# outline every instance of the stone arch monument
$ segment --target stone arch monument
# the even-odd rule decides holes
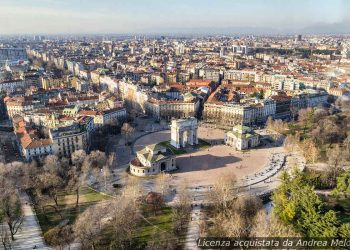
[[[198,128],[197,119],[193,117],[191,117],[186,119],[172,120],[171,127],[171,145],[175,147],[176,148],[186,147],[186,145],[193,145],[198,144],[198,139],[197,132]]]

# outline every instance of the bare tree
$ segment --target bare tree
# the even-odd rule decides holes
[[[23,175],[21,179],[21,186],[25,189],[37,189],[38,187],[38,182],[39,170],[36,161],[32,161],[32,162],[23,167]]]
[[[332,149],[327,151],[328,163],[328,167],[326,172],[327,180],[328,184],[331,186],[335,186],[337,177],[343,172],[344,156],[343,152],[339,145],[337,145]]]
[[[82,167],[85,160],[87,156],[85,151],[83,150],[78,150],[74,152],[71,156],[72,164],[75,166],[72,166],[68,172],[67,177],[68,175],[68,183],[67,188],[74,191],[76,194],[76,206],[77,208],[79,204],[80,190],[81,186],[84,185],[86,176],[83,168]]]
[[[169,183],[171,179],[171,175],[163,172],[158,175],[155,183],[154,190],[159,193],[163,196],[163,198],[168,194],[170,190],[170,186]]]
[[[182,232],[186,225],[186,223],[189,219],[191,210],[191,200],[192,202],[191,196],[188,190],[187,184],[183,183],[180,187],[177,197],[178,199],[176,200],[172,209],[173,230],[177,233]]]
[[[260,199],[254,196],[239,196],[232,205],[232,206],[221,211],[217,213],[214,219],[214,233],[216,236],[237,237],[249,237],[254,224],[255,223],[254,218],[256,217],[257,213],[262,207],[262,203]]]
[[[0,239],[4,249],[6,250],[8,249],[10,250],[12,248],[11,245],[11,239],[9,231],[5,224],[0,224]]]
[[[121,133],[124,134],[126,144],[127,143],[128,143],[129,138],[130,134],[132,134],[134,132],[134,128],[128,123],[124,123],[121,129]]]
[[[233,173],[229,172],[230,173],[224,173],[220,175],[218,179],[213,186],[213,187],[210,193],[209,192],[210,199],[213,203],[218,209],[226,209],[230,204],[236,198],[237,192],[235,185],[236,185],[236,177]]]
[[[85,159],[82,165],[82,171],[86,172],[84,173],[89,173],[90,171],[98,169],[99,170],[104,167],[107,163],[107,158],[105,154],[105,153],[102,152],[97,150],[96,151],[92,151]]]
[[[301,145],[303,150],[303,152],[304,156],[307,161],[313,163],[315,163],[317,160],[319,156],[319,151],[314,142],[310,139],[305,139]]]
[[[262,209],[256,214],[254,225],[251,231],[251,237],[300,237],[301,235],[294,229],[292,225],[288,225],[284,223],[281,222],[278,217],[273,212],[271,215],[267,215],[265,211]]]
[[[71,225],[61,226],[59,225],[53,228],[52,228],[46,232],[45,232],[44,236],[45,242],[54,247],[58,247],[58,248],[63,250],[66,246],[70,246],[74,239],[74,236],[73,231]]]
[[[109,216],[110,214],[109,220],[113,228],[114,234],[114,244],[119,247],[128,249],[131,245],[133,235],[139,220],[140,215],[137,208],[132,200],[128,197],[122,196],[117,196],[108,206],[109,210],[108,211]]]
[[[137,206],[139,201],[141,196],[142,198],[144,191],[142,187],[137,179],[132,178],[130,179],[129,179],[125,186],[124,185],[122,196],[123,196],[130,199],[134,206],[135,207]]]
[[[347,136],[343,142],[343,146],[345,150],[344,149],[345,156],[348,160],[350,157],[350,133],[348,133]]]
[[[42,190],[42,194],[46,195],[51,198],[52,198],[57,208],[58,206],[58,195],[64,186],[63,184],[63,180],[61,177],[54,173],[49,172],[45,172],[41,174],[39,178],[40,178]]]
[[[298,118],[299,122],[300,122],[304,125],[302,126],[306,126],[306,123],[309,121],[311,112],[313,110],[310,108],[306,108],[308,109],[300,109],[298,113]]]
[[[286,137],[285,142],[284,140],[284,145],[285,149],[289,152],[295,152],[298,148],[299,137],[298,139],[297,136],[298,135],[294,135],[288,134]]]
[[[100,203],[86,209],[83,213],[79,215],[75,222],[73,226],[74,235],[76,239],[80,241],[84,249],[90,247],[94,250],[96,247],[96,243],[98,242],[101,231],[103,229],[102,216],[106,214],[106,204]]]
[[[80,170],[86,157],[87,157],[86,152],[83,150],[76,150],[78,151],[74,151],[71,156],[72,164],[78,168]]]
[[[15,187],[8,181],[2,179],[0,185],[0,209],[1,213],[0,216],[1,222],[6,223],[9,229],[10,235],[13,242],[14,236],[18,231],[21,227],[24,218],[22,213],[21,204],[18,194]]]

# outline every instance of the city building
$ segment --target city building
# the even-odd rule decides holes
[[[233,127],[231,131],[227,131],[225,134],[225,138],[224,140],[226,145],[234,147],[239,150],[242,150],[256,147],[260,144],[259,135],[255,133],[253,129],[249,127],[240,125],[236,125],[238,126]]]
[[[136,156],[130,163],[130,173],[136,176],[146,176],[159,174],[161,172],[167,172],[172,171],[176,169],[176,158],[173,152],[169,149],[165,147],[158,144],[153,144],[147,146],[143,149],[137,152],[136,151]]]

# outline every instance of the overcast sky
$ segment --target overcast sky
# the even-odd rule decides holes
[[[207,28],[212,30],[239,27],[263,28],[283,30],[293,30],[297,31],[311,26],[334,25],[341,24],[345,27],[350,26],[350,0],[345,0],[0,0],[0,34],[12,34],[25,33],[29,34],[60,33],[156,33],[177,31],[178,32],[198,29],[203,30]]]

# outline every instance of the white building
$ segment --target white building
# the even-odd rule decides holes
[[[135,157],[130,163],[130,173],[136,176],[146,176],[159,174],[161,172],[167,172],[172,171],[176,169],[176,161],[174,153],[167,148],[157,144],[152,144],[137,152]]]
[[[250,149],[248,148],[253,148],[259,145],[260,141],[259,139],[259,135],[254,132],[250,127],[240,125],[236,125],[232,130],[225,133],[225,138],[224,140],[226,145],[228,145],[234,147],[239,150]]]

